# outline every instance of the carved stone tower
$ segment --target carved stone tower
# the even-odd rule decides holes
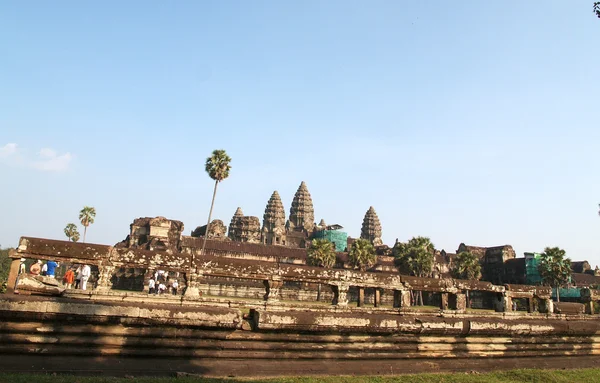
[[[277,191],[274,191],[267,204],[263,218],[262,239],[262,243],[267,244],[286,245],[285,212],[281,199]]]
[[[378,246],[383,244],[381,237],[382,230],[380,222],[374,208],[371,206],[364,216],[361,232],[361,238],[366,239],[372,242],[374,246]]]
[[[230,223],[228,236],[232,240],[238,242],[261,243],[261,227],[259,218],[254,216],[244,216],[242,210],[238,207]]]
[[[239,224],[238,226],[239,219],[243,217],[243,213],[241,207],[238,207],[235,212],[232,218],[229,226],[228,235],[229,238],[235,241],[239,238],[241,234],[238,229],[239,229]]]
[[[287,226],[290,230],[305,230],[310,233],[314,227],[314,211],[312,199],[310,194],[304,181],[302,181],[293,199],[290,210],[290,214]]]

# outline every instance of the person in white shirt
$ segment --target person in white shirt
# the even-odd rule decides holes
[[[81,269],[81,288],[82,290],[86,290],[88,280],[91,274],[91,269],[89,265],[83,265],[83,267]]]
[[[177,295],[178,285],[178,283],[176,279],[174,280],[173,281],[171,286],[172,288],[172,293],[173,295]]]
[[[158,287],[158,294],[163,294],[165,293],[167,288],[165,284],[162,282],[161,282]]]
[[[148,283],[149,291],[148,293],[150,294],[154,294],[155,292],[155,288],[156,284],[154,279],[155,278],[151,277]]]
[[[46,276],[47,274],[48,267],[47,263],[44,263],[41,269],[41,274],[42,276]]]

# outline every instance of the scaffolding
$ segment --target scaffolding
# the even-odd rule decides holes
[[[320,230],[315,232],[312,238],[315,239],[325,239],[333,243],[335,247],[335,251],[340,252],[346,251],[347,245],[347,240],[348,236],[346,232],[340,231],[341,226],[337,225],[330,225],[326,229]]]

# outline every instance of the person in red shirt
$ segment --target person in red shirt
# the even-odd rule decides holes
[[[69,268],[69,269],[65,274],[63,278],[63,282],[65,285],[67,289],[71,289],[75,278],[75,276],[74,272],[72,268]]]

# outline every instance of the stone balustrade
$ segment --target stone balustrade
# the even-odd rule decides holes
[[[219,241],[207,241],[206,252],[202,255],[187,248],[186,252],[155,251],[25,237],[21,237],[18,249],[10,254],[13,259],[9,279],[9,289],[15,285],[20,257],[74,263],[84,263],[97,266],[99,271],[96,292],[101,293],[111,288],[111,276],[117,268],[133,268],[156,269],[181,272],[188,278],[190,272],[198,278],[205,276],[263,281],[265,288],[264,300],[275,301],[284,282],[312,283],[330,286],[334,294],[333,305],[344,306],[348,304],[348,291],[351,286],[358,288],[358,307],[364,306],[364,289],[374,289],[374,306],[380,306],[380,295],[382,290],[393,291],[394,307],[403,308],[411,306],[411,292],[418,291],[441,294],[440,310],[466,310],[466,292],[481,291],[495,294],[498,298],[498,311],[512,311],[512,299],[523,298],[528,300],[528,311],[534,311],[536,299],[542,302],[539,306],[541,311],[552,312],[551,292],[549,288],[537,286],[509,285],[499,286],[486,282],[470,280],[420,278],[388,272],[365,272],[347,269],[311,267],[298,262],[280,263],[267,260],[259,256],[255,258],[239,245],[240,254],[236,253],[236,247]],[[276,247],[271,246],[268,251],[273,252]],[[297,249],[294,255],[300,258]]]

